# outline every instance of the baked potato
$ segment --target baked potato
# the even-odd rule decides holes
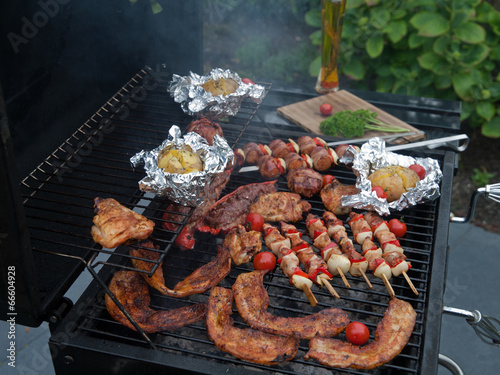
[[[397,165],[398,166],[391,166],[379,169],[370,174],[368,178],[371,182],[373,186],[380,186],[387,194],[387,201],[390,202],[398,200],[402,194],[415,187],[417,183],[420,179],[414,171],[408,168]]]
[[[203,163],[199,155],[189,150],[184,149],[180,150],[176,149],[171,149],[159,155],[158,167],[162,169],[168,173],[176,173],[180,174],[193,173],[203,171],[204,168]]]
[[[225,96],[234,92],[235,92],[238,87],[238,83],[232,79],[220,78],[222,79],[214,80],[212,79],[207,81],[201,85],[205,90],[205,91],[210,92],[213,96],[217,96],[221,95]]]

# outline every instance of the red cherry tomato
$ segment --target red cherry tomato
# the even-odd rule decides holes
[[[324,175],[323,178],[323,186],[325,186],[330,183],[334,180],[335,180],[335,177],[331,175]]]
[[[399,219],[391,219],[388,223],[389,230],[397,236],[395,237],[402,237],[406,234],[407,230],[407,225]]]
[[[369,331],[366,325],[360,322],[354,322],[349,323],[345,330],[345,334],[348,341],[355,345],[363,345],[368,341],[369,337]]]
[[[409,169],[411,169],[416,172],[420,180],[424,179],[426,175],[426,170],[420,165],[417,164],[413,164],[409,166]]]
[[[323,116],[327,116],[330,115],[333,109],[332,105],[328,103],[325,103],[320,106],[320,112]]]
[[[387,194],[381,186],[374,186],[372,187],[372,191],[374,191],[379,198],[385,199],[387,198]]]
[[[243,78],[241,81],[246,84],[254,84],[254,83],[251,79],[247,78]]]
[[[246,229],[260,232],[262,229],[264,223],[264,219],[260,214],[256,213],[251,213],[246,216],[245,225]]]
[[[275,268],[276,264],[276,258],[272,253],[268,252],[260,252],[254,257],[253,261],[254,269],[259,270],[267,270],[271,271]]]

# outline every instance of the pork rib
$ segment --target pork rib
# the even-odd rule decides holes
[[[205,304],[200,303],[185,307],[169,310],[154,310],[149,307],[150,303],[150,297],[147,284],[137,271],[118,271],[114,275],[108,287],[129,314],[145,332],[151,333],[177,329],[189,324],[202,320],[205,315],[206,309]],[[113,318],[122,324],[131,329],[135,330],[135,328],[110,297],[106,293],[105,298],[105,303],[108,311]]]
[[[209,298],[206,319],[206,324],[209,337],[219,349],[229,353],[240,359],[255,363],[270,365],[276,364],[293,359],[298,351],[299,339],[292,337],[282,337],[266,333],[256,330],[250,328],[242,329],[234,327],[232,317],[231,319],[233,294],[232,290],[221,287],[216,287],[212,289]]]
[[[345,312],[337,308],[332,308],[324,309],[316,313],[302,317],[295,318],[274,316],[267,311],[269,303],[269,296],[263,285],[263,277],[266,271],[252,271],[254,272],[240,274],[237,278],[233,286],[235,300],[238,311],[243,320],[253,328],[266,332],[276,334],[283,336],[294,336],[305,339],[311,339],[316,336],[327,337],[335,336],[345,329],[349,321]]]
[[[327,366],[342,368],[371,369],[381,365],[389,361],[399,354],[407,343],[413,330],[416,318],[416,313],[409,303],[395,298],[390,301],[383,318],[377,326],[375,334],[375,340],[365,346],[357,346],[347,342],[335,339],[318,337],[311,340],[309,346],[309,350],[304,357],[304,359],[312,358]]]

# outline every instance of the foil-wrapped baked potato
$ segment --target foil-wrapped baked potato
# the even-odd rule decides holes
[[[158,167],[162,169],[168,173],[176,173],[180,174],[193,173],[203,171],[204,166],[202,160],[198,154],[186,149],[171,149],[161,154],[158,161]]]
[[[380,186],[387,194],[387,201],[390,202],[398,200],[402,194],[415,187],[417,183],[420,179],[414,171],[408,168],[397,165],[398,166],[391,166],[379,169],[370,174],[367,179],[371,181],[372,186]]]
[[[221,95],[226,96],[236,91],[238,87],[238,83],[234,80],[229,78],[222,78],[215,80],[211,79],[207,81],[201,85],[205,90],[205,91],[210,92],[213,96],[217,96]]]

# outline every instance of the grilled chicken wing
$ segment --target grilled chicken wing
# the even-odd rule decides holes
[[[238,358],[247,361],[255,363],[270,365],[276,364],[293,359],[298,351],[299,341],[296,337],[282,337],[266,333],[256,330],[250,328],[242,329],[234,327],[232,317],[231,319],[232,309],[233,292],[229,289],[218,287],[212,289],[209,298],[206,319],[207,330],[210,338],[218,348],[233,355]]]
[[[200,303],[185,307],[169,310],[154,310],[149,307],[150,303],[150,297],[147,284],[137,271],[118,271],[114,275],[109,286],[110,291],[113,293],[128,313],[145,332],[150,333],[159,332],[167,330],[174,330],[189,324],[202,320],[205,314],[206,308],[205,304]],[[131,329],[135,330],[135,328],[110,297],[106,293],[105,302],[108,311],[113,318],[122,324]]]
[[[312,208],[309,202],[301,200],[301,196],[299,194],[287,192],[277,192],[275,193],[261,195],[255,203],[250,206],[250,213],[258,213],[263,216],[264,220],[270,222],[277,222],[281,221],[290,222],[296,222],[302,219],[303,212],[307,212]]]
[[[239,265],[250,262],[257,253],[261,251],[262,247],[261,237],[261,233],[256,231],[249,231],[248,233],[243,225],[238,225],[237,227],[232,229],[225,237],[222,246],[229,249],[231,257],[236,265]]]
[[[335,179],[329,184],[325,185],[320,193],[321,199],[327,210],[332,212],[336,215],[341,215],[349,213],[352,209],[348,207],[342,207],[341,198],[345,195],[354,195],[358,193],[358,190],[355,185],[344,185]]]
[[[378,325],[375,334],[375,340],[365,346],[360,347],[347,342],[335,339],[318,337],[311,340],[309,346],[309,350],[304,357],[306,359],[312,358],[317,360],[324,365],[341,368],[371,369],[389,361],[399,354],[407,343],[413,330],[416,318],[416,313],[409,303],[395,298],[390,301],[383,318]]]
[[[314,314],[298,318],[280,317],[271,314],[266,310],[269,304],[269,296],[263,285],[263,277],[266,271],[252,271],[254,272],[240,274],[237,278],[233,286],[234,296],[237,308],[240,315],[251,327],[265,332],[277,334],[283,336],[294,336],[305,339],[310,339],[316,336],[327,337],[334,336],[343,331],[349,322],[349,320],[345,312],[337,308],[332,308],[324,309]]]
[[[110,198],[103,199],[98,197],[94,199],[96,214],[93,219],[94,226],[91,229],[91,234],[95,242],[100,244],[104,247],[110,249],[124,243],[129,240],[142,240],[148,238],[153,231],[155,224],[143,216],[123,206],[114,199]]]
[[[231,261],[228,249],[219,247],[217,257],[213,260],[197,269],[183,280],[176,284],[173,290],[166,287],[163,271],[161,263],[151,278],[146,273],[141,273],[148,284],[163,294],[173,297],[184,297],[189,295],[202,293],[208,290],[225,278],[230,271]],[[133,266],[137,269],[147,271],[151,271],[154,264],[153,262],[158,260],[160,256],[159,252],[154,251],[142,248],[138,249],[130,248],[130,255],[139,259],[131,258]],[[145,244],[144,247],[154,248],[152,244]]]

